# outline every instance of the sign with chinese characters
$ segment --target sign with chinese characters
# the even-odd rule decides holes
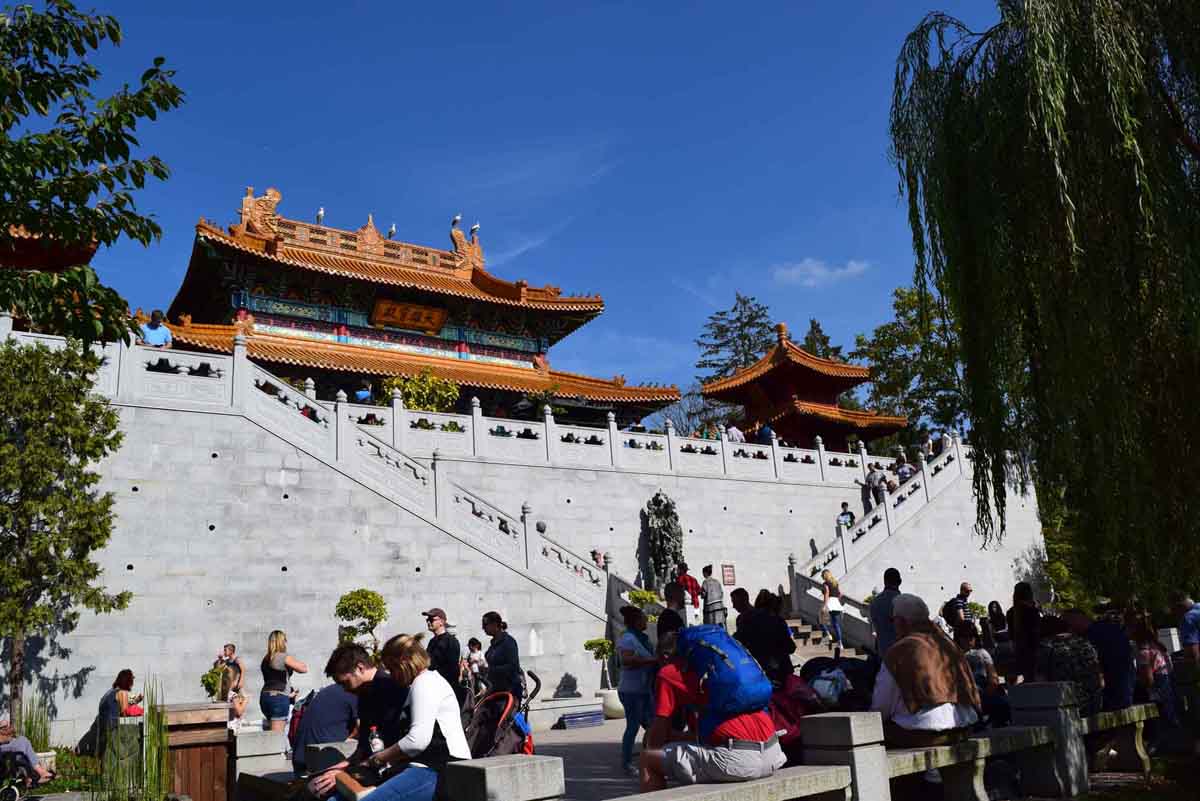
[[[724,586],[736,586],[736,579],[735,568],[733,564],[722,564],[721,568],[722,572],[722,582]]]
[[[371,316],[371,324],[375,326],[387,325],[412,330],[418,330],[433,334],[439,333],[447,316],[446,310],[395,301],[383,298],[377,298]]]

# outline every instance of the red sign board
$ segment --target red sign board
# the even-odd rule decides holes
[[[735,568],[733,564],[722,564],[721,568],[722,572],[722,581],[724,586],[732,586],[736,585],[736,579]]]

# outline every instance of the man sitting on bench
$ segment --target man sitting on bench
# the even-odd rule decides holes
[[[771,717],[764,711],[770,696],[770,683],[742,647],[719,626],[703,626],[685,630],[689,634],[671,632],[658,644],[659,652],[667,661],[657,675],[654,702],[655,717],[646,737],[641,763],[641,792],[665,789],[668,775],[684,784],[738,782],[768,777],[786,763]],[[672,719],[678,711],[710,710],[721,702],[700,686],[701,676],[677,646],[681,638],[693,637],[704,629],[709,632],[700,634],[707,642],[698,647],[716,648],[727,657],[720,662],[736,673],[735,687],[710,675],[710,685],[725,688],[724,692],[745,695],[744,706],[753,710],[719,717],[716,721],[690,715],[689,731],[701,733],[699,739],[672,730]]]
[[[969,666],[962,652],[940,629],[931,623],[929,610],[922,598],[909,594],[900,594],[894,598],[892,616],[898,640],[888,650],[876,681],[871,709],[882,713],[885,744],[897,748],[922,748],[949,744],[966,739],[970,729],[979,719],[980,697]]]

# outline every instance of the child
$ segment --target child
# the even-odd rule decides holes
[[[467,661],[470,674],[471,684],[474,691],[478,692],[481,683],[487,672],[488,665],[479,639],[473,637],[468,640],[468,654]]]

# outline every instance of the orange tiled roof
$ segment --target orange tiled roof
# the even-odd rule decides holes
[[[226,353],[232,353],[234,335],[241,327],[246,333],[248,355],[255,360],[316,369],[325,369],[388,376],[417,374],[426,368],[461,385],[519,392],[538,392],[553,389],[556,396],[596,401],[662,403],[675,402],[681,397],[675,386],[626,386],[623,378],[609,380],[547,369],[527,368],[382,350],[363,346],[307,340],[287,336],[254,332],[253,326],[193,324],[185,317],[183,324],[167,324],[177,342]]]
[[[46,238],[19,225],[8,225],[7,230],[9,240],[0,245],[0,267],[57,272],[72,266],[89,264],[98,247],[98,241],[65,243],[52,237]]]
[[[870,378],[869,368],[818,357],[806,351],[788,339],[786,325],[780,322],[777,326],[778,342],[758,362],[727,377],[716,379],[703,385],[702,394],[711,396],[733,390],[759,378],[778,366],[787,363],[795,364],[829,377],[845,379],[857,379],[852,383],[860,383]]]
[[[793,398],[774,409],[768,417],[768,422],[773,423],[791,414],[815,417],[849,426],[861,430],[876,428],[904,428],[907,424],[907,417],[883,415],[875,412],[844,409],[833,405],[808,402]]]
[[[281,196],[277,190],[269,188],[264,196],[255,198],[250,188],[242,201],[241,222],[226,230],[202,218],[195,230],[199,239],[259,256],[288,266],[386,285],[414,288],[487,302],[541,310],[596,314],[603,312],[604,304],[600,295],[578,296],[563,295],[558,286],[531,287],[524,281],[509,282],[485,271],[483,251],[474,230],[470,240],[453,224],[451,234],[455,250],[443,250],[383,238],[369,217],[364,227],[351,231],[284,218],[274,213]]]

